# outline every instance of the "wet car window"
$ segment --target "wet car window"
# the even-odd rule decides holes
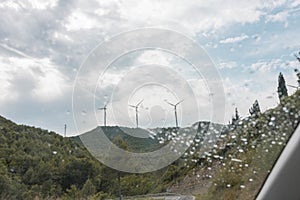
[[[300,4],[299,0],[239,2],[225,1],[221,4],[213,1],[143,1],[131,0],[127,1],[39,0],[2,0],[0,7],[0,199],[213,199],[255,199],[288,141],[299,124],[300,116],[300,50],[299,27]]]

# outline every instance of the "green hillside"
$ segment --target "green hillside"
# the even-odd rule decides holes
[[[56,133],[38,128],[22,125],[18,125],[0,116],[0,199],[32,199],[36,198],[43,199],[88,199],[112,198],[118,196],[118,172],[103,165],[91,156],[89,152],[84,148],[78,138],[64,138]],[[175,177],[180,177],[179,172],[181,168],[176,168],[176,173],[173,167],[179,165],[177,162],[173,165],[159,171],[140,175],[121,173],[121,184],[122,194],[126,196],[160,192],[166,191],[166,184]],[[117,127],[107,128],[107,133],[110,139],[118,145],[118,142],[125,144],[134,150],[146,149],[157,147],[157,140],[149,138],[141,138],[136,140],[131,136],[126,136],[123,132],[114,130],[121,130]],[[144,140],[142,144],[137,143],[140,140]],[[128,131],[129,129],[123,129]]]
[[[1,199],[32,199],[36,197],[44,199],[50,198],[53,199],[60,198],[67,199],[89,197],[112,197],[117,196],[117,172],[104,166],[92,157],[88,151],[84,148],[78,137],[68,138],[64,138],[56,133],[38,128],[22,125],[18,125],[0,116],[0,195]],[[121,184],[122,194],[126,196],[158,192],[164,192],[171,183],[182,178],[191,169],[184,167],[184,159],[179,159],[167,168],[151,173],[140,175],[122,173]],[[121,127],[97,127],[94,131],[100,128],[103,130],[110,140],[121,146],[115,139],[121,139],[121,143],[126,144],[130,151],[142,152],[154,150],[167,143],[172,137],[177,128],[169,128],[157,129],[149,131],[141,129]],[[198,129],[198,123],[189,129]],[[143,138],[134,137],[140,134],[143,135]],[[150,133],[149,137],[144,136]]]
[[[258,115],[239,120],[229,128],[227,134],[222,137],[218,141],[214,148],[206,152],[201,158],[194,156],[194,163],[190,155],[189,162],[193,169],[186,175],[185,180],[178,183],[172,186],[173,191],[181,193],[198,194],[198,198],[202,200],[223,200],[240,199],[247,200],[254,199],[260,189],[290,137],[300,122],[300,91],[298,91],[290,97],[285,97],[277,107],[268,110]]]
[[[0,194],[1,199],[32,199],[37,196],[44,198],[49,197],[58,197],[64,195],[72,185],[77,188],[82,188],[94,177],[101,174],[101,167],[82,146],[75,143],[70,140],[52,132],[38,128],[31,127],[22,125],[18,125],[0,116]],[[95,184],[95,188],[100,187]]]

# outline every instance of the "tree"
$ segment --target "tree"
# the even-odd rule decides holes
[[[288,96],[288,94],[286,86],[285,80],[281,72],[280,73],[278,79],[278,91],[277,89],[279,99],[280,101],[281,102],[284,97]]]
[[[238,112],[238,110],[239,109],[235,108],[235,114],[232,118],[232,124],[236,124],[238,120],[239,121],[240,120],[240,116]]]
[[[94,195],[96,191],[96,188],[90,179],[88,179],[85,184],[84,184],[82,189],[81,192],[82,196],[86,198],[87,197]]]
[[[300,88],[300,73],[298,69],[295,69],[296,74],[298,78],[298,85]],[[296,59],[299,61],[300,64],[300,57],[295,54]],[[297,53],[300,55],[300,52]]]
[[[300,87],[300,73],[298,69],[293,70],[296,72],[296,76],[298,77],[298,82],[297,80],[298,84],[298,87]]]
[[[258,101],[259,100],[255,100],[254,104],[252,106],[249,110],[250,115],[254,117],[256,117],[260,115],[261,111],[260,112],[260,107]]]
[[[78,199],[79,195],[80,196],[79,192],[80,193],[77,188],[76,185],[71,185],[71,186],[70,188],[66,190],[66,194],[64,195],[69,199]]]

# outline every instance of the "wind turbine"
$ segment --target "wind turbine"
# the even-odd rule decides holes
[[[106,113],[107,107],[107,103],[103,106],[105,107],[99,108],[97,109],[100,110],[104,110],[104,125],[106,128]]]
[[[139,105],[143,102],[144,99],[142,100],[137,104],[135,106],[133,105],[128,105],[131,107],[135,108],[136,116],[136,126],[138,129],[138,109]]]
[[[165,102],[174,107],[175,115],[176,125],[176,129],[178,127],[177,112],[177,105],[184,101],[185,100],[182,100],[178,102],[175,104],[173,104],[169,102],[166,100],[165,101]]]

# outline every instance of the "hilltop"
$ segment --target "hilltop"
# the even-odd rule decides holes
[[[137,128],[133,128],[118,126],[99,126],[92,130],[82,134],[104,133],[112,143],[116,138],[121,138],[128,146],[128,150],[135,152],[147,152],[154,151],[158,149],[167,144],[170,140],[176,136],[179,136],[181,132],[189,134],[195,134],[195,138],[201,138],[209,133],[213,136],[218,136],[219,133],[225,133],[226,126],[219,124],[206,121],[195,122],[191,127],[180,128],[170,127],[149,129]],[[79,136],[73,137],[71,138],[82,145],[79,134]]]

